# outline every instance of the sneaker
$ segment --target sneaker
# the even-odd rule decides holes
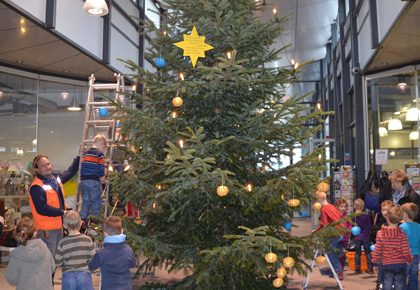
[[[374,273],[372,268],[368,268],[365,272],[369,274],[373,274]]]
[[[376,290],[383,290],[383,283],[377,282],[377,285]]]
[[[338,276],[339,280],[344,280],[344,277],[343,272],[339,272],[341,273],[338,273]]]
[[[360,268],[356,268],[355,270],[355,274],[361,274],[362,272]]]

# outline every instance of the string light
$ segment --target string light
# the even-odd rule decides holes
[[[273,14],[277,14],[277,9],[275,8],[273,8]]]
[[[231,53],[229,50],[227,53],[227,57],[230,61],[231,57]]]
[[[253,185],[249,184],[247,186],[248,191],[251,192],[252,190],[252,186]]]
[[[179,76],[182,81],[184,81],[184,73],[180,72],[182,73],[179,73]]]
[[[167,32],[168,31],[163,31],[163,36],[165,36],[166,38]]]
[[[294,66],[295,71],[298,67],[299,63],[297,61],[294,65]]]
[[[182,149],[184,145],[184,142],[181,138],[179,141],[179,144]]]

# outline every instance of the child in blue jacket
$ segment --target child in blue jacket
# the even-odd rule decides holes
[[[125,241],[126,237],[123,233],[121,218],[114,216],[109,216],[104,220],[103,229],[105,237],[104,242],[104,246],[102,249],[98,250],[89,264],[89,269],[92,271],[100,267],[102,282],[102,290],[132,290],[132,281],[130,268],[136,268],[136,258],[130,246],[127,245]]]

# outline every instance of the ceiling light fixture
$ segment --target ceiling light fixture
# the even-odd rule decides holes
[[[409,140],[417,140],[419,139],[419,135],[418,131],[412,131],[409,135]]]
[[[412,108],[408,110],[406,116],[406,121],[415,121],[419,120],[419,113],[417,108]]]
[[[388,126],[388,130],[402,130],[402,124],[400,120],[397,119],[393,119],[389,121]]]
[[[379,133],[380,137],[383,137],[388,136],[388,130],[384,127],[379,127]]]
[[[60,96],[62,100],[67,100],[69,97],[69,93],[65,92],[62,92]]]
[[[399,82],[401,83],[398,83],[397,88],[398,86],[398,91],[401,92],[405,92],[407,88],[407,83],[403,82]]]
[[[108,14],[109,12],[108,7],[105,1],[106,0],[86,0],[86,2],[84,4],[82,9],[85,14],[92,16],[103,16]]]
[[[67,109],[70,111],[81,111],[81,109],[76,99],[76,96],[73,96],[73,99],[71,103],[70,102],[70,106]]]

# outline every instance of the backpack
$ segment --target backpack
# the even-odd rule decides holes
[[[376,212],[380,212],[381,208],[379,202],[380,192],[380,188],[378,177],[376,173],[374,173],[368,189],[365,194],[365,198],[364,200],[365,204],[365,208]]]

